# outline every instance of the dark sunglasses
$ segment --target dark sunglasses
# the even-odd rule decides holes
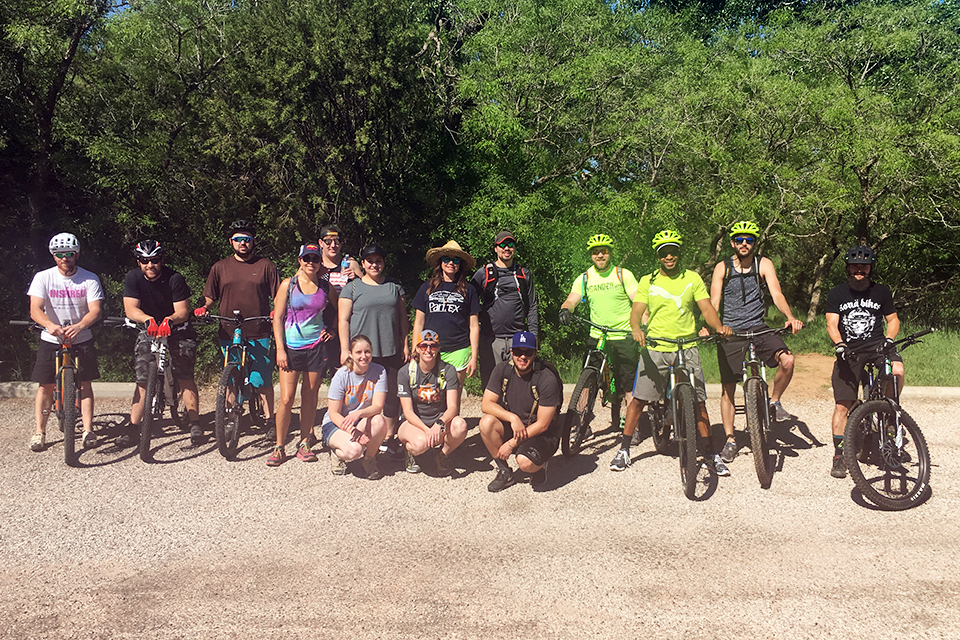
[[[76,253],[77,252],[63,252],[61,253],[55,253],[53,254],[55,258],[64,259],[71,258],[75,257]]]
[[[506,248],[514,248],[517,244],[513,241],[505,241],[495,245],[501,249]]]
[[[337,238],[324,238],[320,240],[324,245],[329,246],[333,244],[341,245],[341,241]]]
[[[321,261],[321,257],[314,254],[307,254],[300,257],[301,260],[308,263],[316,263]]]
[[[513,348],[511,351],[514,356],[518,357],[522,357],[531,358],[535,357],[536,351],[535,349],[525,348]]]
[[[610,253],[610,249],[606,247],[594,247],[591,251],[591,255],[598,255],[602,254],[605,255]]]
[[[248,243],[253,242],[254,238],[250,236],[236,236],[231,238],[232,242],[243,243]]]
[[[675,247],[665,247],[667,248],[662,248],[657,251],[658,258],[663,258],[669,256],[679,256],[679,249]]]
[[[756,238],[749,236],[738,236],[732,239],[735,244],[741,244],[745,243],[751,246],[756,243]]]
[[[423,351],[435,351],[438,349],[438,345],[433,343],[422,343],[417,346],[418,350]]]
[[[453,256],[445,256],[440,259],[444,263],[451,263],[458,266],[461,262],[461,258]]]
[[[149,258],[138,258],[139,263],[144,265],[149,264],[161,264],[163,258],[155,257]]]

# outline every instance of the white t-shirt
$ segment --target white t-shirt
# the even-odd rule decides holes
[[[56,266],[35,274],[28,291],[29,296],[44,299],[44,311],[51,320],[61,324],[65,321],[70,325],[79,322],[89,311],[89,303],[104,299],[100,281],[96,275],[85,269],[78,267],[76,272],[70,277],[64,277]],[[74,341],[75,344],[86,342],[92,338],[91,330],[85,328]],[[59,340],[44,330],[41,335],[42,340],[59,345]]]
[[[338,400],[342,401],[341,415],[345,416],[368,407],[372,405],[374,392],[388,392],[386,371],[383,366],[371,362],[365,375],[360,375],[345,367],[338,369],[331,381],[328,393],[328,399]],[[330,422],[329,409],[324,416],[323,423]]]

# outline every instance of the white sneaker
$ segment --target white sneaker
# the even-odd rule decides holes
[[[615,471],[622,471],[631,465],[630,459],[629,450],[625,449],[620,449],[610,464],[610,470]]]
[[[91,431],[85,431],[82,438],[82,446],[86,449],[97,447],[99,443],[97,436]]]
[[[717,475],[717,476],[724,477],[731,475],[729,470],[727,466],[723,461],[719,455],[715,454],[712,465]]]
[[[39,452],[45,450],[45,433],[35,433],[32,437],[30,441],[30,449],[35,452]]]

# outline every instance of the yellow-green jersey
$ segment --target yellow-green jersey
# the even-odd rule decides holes
[[[588,302],[590,307],[590,318],[592,322],[609,328],[630,331],[630,316],[632,305],[630,294],[636,295],[638,284],[634,275],[629,270],[612,266],[604,275],[592,266],[574,281],[570,291]],[[628,337],[630,333],[614,333],[608,335],[608,340],[622,340]],[[599,338],[601,333],[592,327],[590,333],[592,338]]]
[[[702,279],[697,273],[684,269],[677,275],[671,278],[658,271],[640,279],[636,300],[647,302],[649,317],[646,335],[674,339],[695,337],[697,333],[695,315],[698,308],[698,301],[710,298]],[[667,352],[677,350],[675,345],[664,343],[647,347],[653,350]]]

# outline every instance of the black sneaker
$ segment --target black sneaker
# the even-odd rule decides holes
[[[842,455],[834,455],[833,460],[831,475],[836,478],[845,478],[847,474],[846,467]]]
[[[498,469],[497,475],[494,479],[488,486],[488,492],[499,492],[513,484],[513,475],[510,469]]]
[[[116,439],[115,444],[118,448],[123,449],[135,446],[139,441],[139,425],[129,425],[120,436]]]
[[[533,472],[530,476],[530,482],[531,486],[535,491],[541,489],[546,482],[547,478],[547,469],[549,461],[537,471]]]
[[[724,463],[731,463],[736,458],[738,451],[736,443],[728,440],[721,451],[719,456]]]
[[[277,431],[276,430],[276,423],[275,418],[270,418],[265,421],[265,427],[266,431],[265,438],[266,441],[272,444],[276,442]],[[192,437],[192,431],[191,434]]]
[[[199,446],[203,444],[206,440],[206,438],[203,430],[199,423],[194,423],[191,425],[190,432],[191,444],[195,446]]]

